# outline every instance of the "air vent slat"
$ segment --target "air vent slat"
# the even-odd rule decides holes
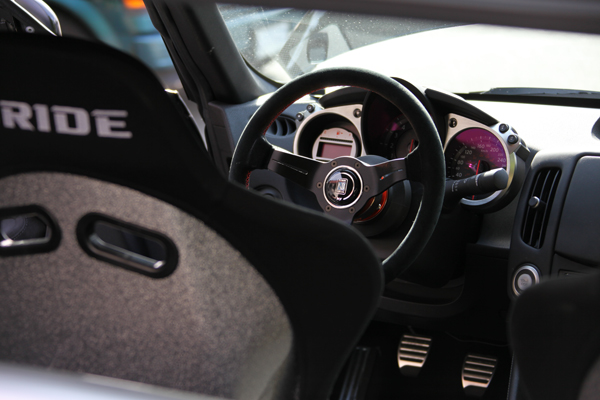
[[[296,131],[296,125],[295,121],[291,118],[284,116],[279,116],[272,124],[267,131],[267,135],[272,136],[283,137],[292,134]]]
[[[522,236],[523,240],[527,243],[531,243],[531,233],[532,231],[531,226],[532,224],[523,223]],[[532,217],[534,210],[530,207],[526,207],[524,221],[531,221],[533,217]],[[537,174],[535,178],[532,187],[533,188],[539,187],[538,186],[540,178],[540,174]],[[532,192],[536,191],[532,188]]]
[[[284,133],[284,128],[285,124],[280,120],[282,119],[277,119],[275,122],[276,127],[277,131],[276,130],[276,135],[282,136]]]
[[[548,193],[544,195],[546,199],[546,209],[542,216],[540,239],[539,237],[540,247],[542,243],[544,238],[549,216],[549,212],[552,206],[552,204],[558,183],[558,173],[551,180],[550,184],[548,188]],[[550,181],[550,179],[547,180]]]
[[[533,247],[538,247],[536,245],[542,225],[541,224],[543,213],[537,212],[533,214],[533,222],[531,231],[531,235],[528,241],[533,244]],[[548,173],[544,171],[544,172],[540,174],[540,180],[538,180],[539,185],[536,188],[535,194],[537,194],[541,201],[542,197],[543,199],[544,190],[547,184]]]
[[[529,195],[529,200],[521,231],[521,236],[524,242],[530,246],[536,248],[541,248],[543,245],[552,205],[557,189],[560,178],[560,170],[556,168],[540,170],[536,176]]]

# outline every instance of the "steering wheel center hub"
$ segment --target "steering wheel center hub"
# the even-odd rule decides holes
[[[358,200],[362,192],[362,179],[359,173],[353,168],[346,166],[341,166],[330,171],[325,180],[323,187],[324,196],[326,200],[332,207],[340,209],[352,207]]]

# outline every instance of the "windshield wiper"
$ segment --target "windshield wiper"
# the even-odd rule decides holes
[[[596,91],[568,89],[534,88],[514,87],[503,87],[501,88],[493,88],[486,91],[472,92],[464,94],[458,94],[464,98],[470,100],[518,102],[553,105],[560,105],[591,108],[600,108],[600,92]]]

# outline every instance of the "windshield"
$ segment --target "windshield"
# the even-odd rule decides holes
[[[500,87],[517,88],[543,88],[600,91],[600,75],[596,72],[600,61],[600,36],[596,35],[472,24],[468,25],[438,21],[359,15],[310,10],[278,9],[229,5],[219,5],[222,15],[241,54],[253,68],[271,80],[283,83],[310,71],[327,67],[348,66],[368,68],[390,76],[399,77],[424,86],[439,88],[458,93],[481,92]]]

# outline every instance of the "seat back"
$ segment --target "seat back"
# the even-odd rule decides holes
[[[516,300],[510,320],[510,337],[516,364],[519,372],[518,383],[519,388],[513,388],[514,395],[511,400],[563,399],[570,400],[597,398],[600,387],[600,301],[600,274],[596,273],[590,276],[571,277],[546,281],[527,290]]]
[[[164,91],[150,71],[131,57],[101,45],[65,38],[0,35],[0,47],[6,60],[0,67],[0,220],[13,227],[20,217],[45,224],[53,232],[49,240],[0,249],[0,360],[109,376],[230,398],[326,398],[345,360],[376,309],[382,287],[381,264],[366,241],[352,229],[322,215],[259,196],[227,181],[214,167],[193,124],[183,115],[181,104]],[[164,258],[153,255],[156,240]],[[102,234],[103,222],[112,228]]]

